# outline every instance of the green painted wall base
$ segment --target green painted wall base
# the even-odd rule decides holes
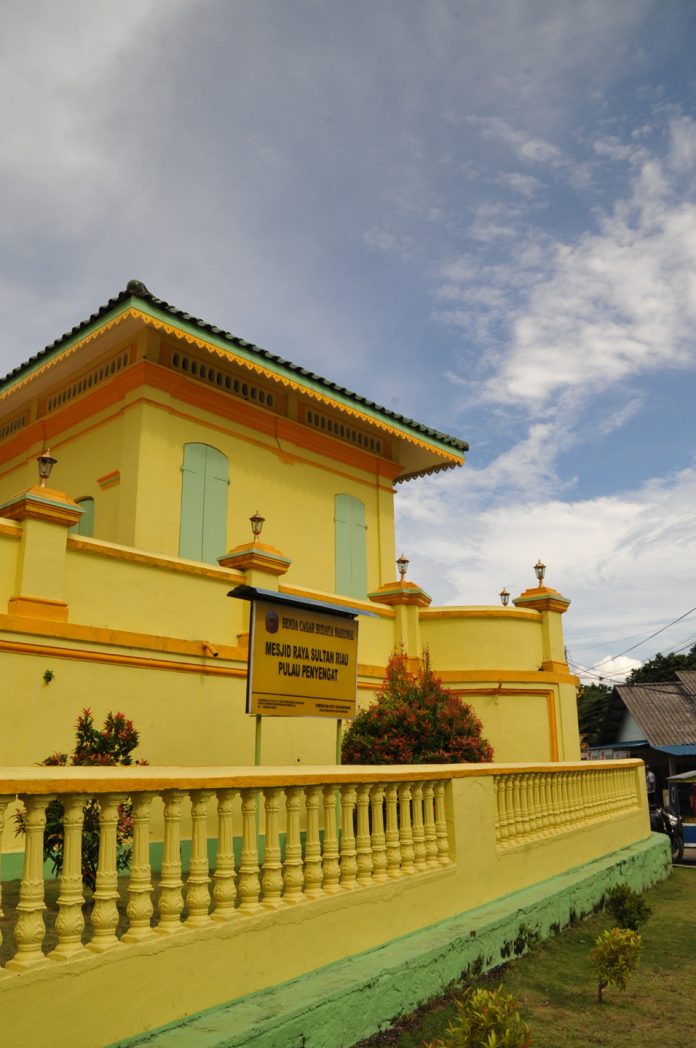
[[[487,970],[526,950],[530,936],[548,937],[570,922],[595,910],[609,887],[622,881],[639,891],[668,876],[671,870],[669,839],[654,833],[649,839],[578,868],[359,955],[350,957],[290,982],[217,1007],[170,1026],[122,1042],[111,1048],[134,1048],[145,1044],[152,1048],[290,1048],[346,1048],[390,1025],[469,971]]]

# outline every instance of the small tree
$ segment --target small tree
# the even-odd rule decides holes
[[[631,929],[635,932],[650,916],[652,911],[641,895],[625,884],[615,886],[608,891],[606,898],[606,905],[614,917],[619,927]]]
[[[123,713],[108,713],[102,730],[95,729],[91,709],[85,708],[79,716],[76,725],[76,743],[72,754],[55,752],[40,763],[49,766],[103,766],[147,764],[145,760],[133,761],[131,754],[139,742],[139,735],[132,723]],[[93,890],[95,886],[99,847],[99,802],[94,798],[85,804],[82,838],[82,877],[84,885]],[[57,799],[50,802],[46,810],[46,826],[44,834],[44,861],[51,861],[53,875],[58,876],[63,868],[64,834],[63,818],[64,810],[62,803]],[[117,870],[125,870],[130,866],[133,823],[131,802],[123,802],[118,809],[117,838]],[[25,832],[24,811],[15,815],[17,835]]]
[[[342,755],[345,764],[401,764],[487,762],[493,759],[493,749],[482,735],[482,725],[470,706],[446,689],[432,670],[429,653],[426,648],[421,666],[415,673],[409,670],[407,657],[403,651],[392,653],[387,666],[386,676],[376,702],[356,715],[344,738]]]
[[[631,974],[638,966],[642,944],[641,936],[634,931],[615,927],[602,933],[595,941],[595,947],[590,954],[591,961],[597,972],[598,982],[598,1002],[602,1003],[604,989],[609,985],[615,985],[621,990],[625,989]]]
[[[462,999],[456,1002],[456,1015],[452,1024],[448,1027],[445,1038],[429,1044],[427,1048],[520,1048],[527,1048],[531,1043],[531,1034],[528,1024],[520,1017],[516,1000],[499,986],[495,991],[480,988],[468,990]]]

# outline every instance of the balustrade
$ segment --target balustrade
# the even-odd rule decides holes
[[[640,797],[636,788],[635,767],[609,768],[589,765],[586,770],[566,770],[561,768],[539,772],[501,772],[495,776],[497,818],[496,823],[496,840],[498,848],[505,849],[574,830],[582,826],[616,818],[639,807]]]
[[[403,780],[403,774],[368,779],[342,769],[340,781],[267,784],[220,787],[202,777],[195,786],[163,785],[154,768],[141,771],[142,785],[119,788],[119,777],[112,770],[92,771],[92,789],[69,778],[59,791],[61,773],[54,774],[55,792],[19,794],[24,809],[24,868],[13,928],[15,949],[0,968],[0,978],[53,961],[64,962],[137,944],[263,913],[434,871],[451,863],[451,846],[445,801],[450,776]],[[63,807],[63,858],[54,925],[46,943],[43,843],[47,806],[57,795]],[[82,877],[83,816],[87,805],[99,815],[99,849],[94,892],[84,889]],[[153,874],[150,861],[150,841],[155,809],[164,826],[160,875]],[[127,875],[118,880],[124,825],[132,825],[131,864]],[[0,794],[0,842],[5,811],[16,803],[16,794]],[[209,809],[215,848],[213,870],[209,862]],[[182,862],[182,843],[191,833],[188,866]],[[100,790],[94,789],[100,773],[106,778]],[[241,846],[235,858],[235,835]]]

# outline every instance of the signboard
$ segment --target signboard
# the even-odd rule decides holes
[[[263,600],[254,600],[251,610],[249,667],[247,689],[247,713],[258,715],[287,716],[320,716],[338,719],[354,717],[356,708],[358,623],[352,618]]]

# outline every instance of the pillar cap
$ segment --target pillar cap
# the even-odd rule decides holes
[[[219,564],[224,567],[239,571],[259,570],[275,576],[280,576],[286,573],[291,565],[292,561],[276,548],[257,541],[252,541],[236,547],[218,559]]]
[[[83,513],[83,508],[71,499],[63,492],[35,485],[14,496],[0,506],[0,516],[21,522],[28,519],[45,521],[62,525],[68,528],[78,523]]]
[[[371,601],[389,606],[409,606],[426,607],[431,604],[432,598],[423,589],[413,582],[403,580],[385,584],[375,591],[368,593],[368,597]]]
[[[562,614],[567,610],[571,602],[569,598],[564,597],[558,590],[543,586],[533,587],[526,590],[511,602],[517,607],[530,608],[543,612],[553,611]]]

